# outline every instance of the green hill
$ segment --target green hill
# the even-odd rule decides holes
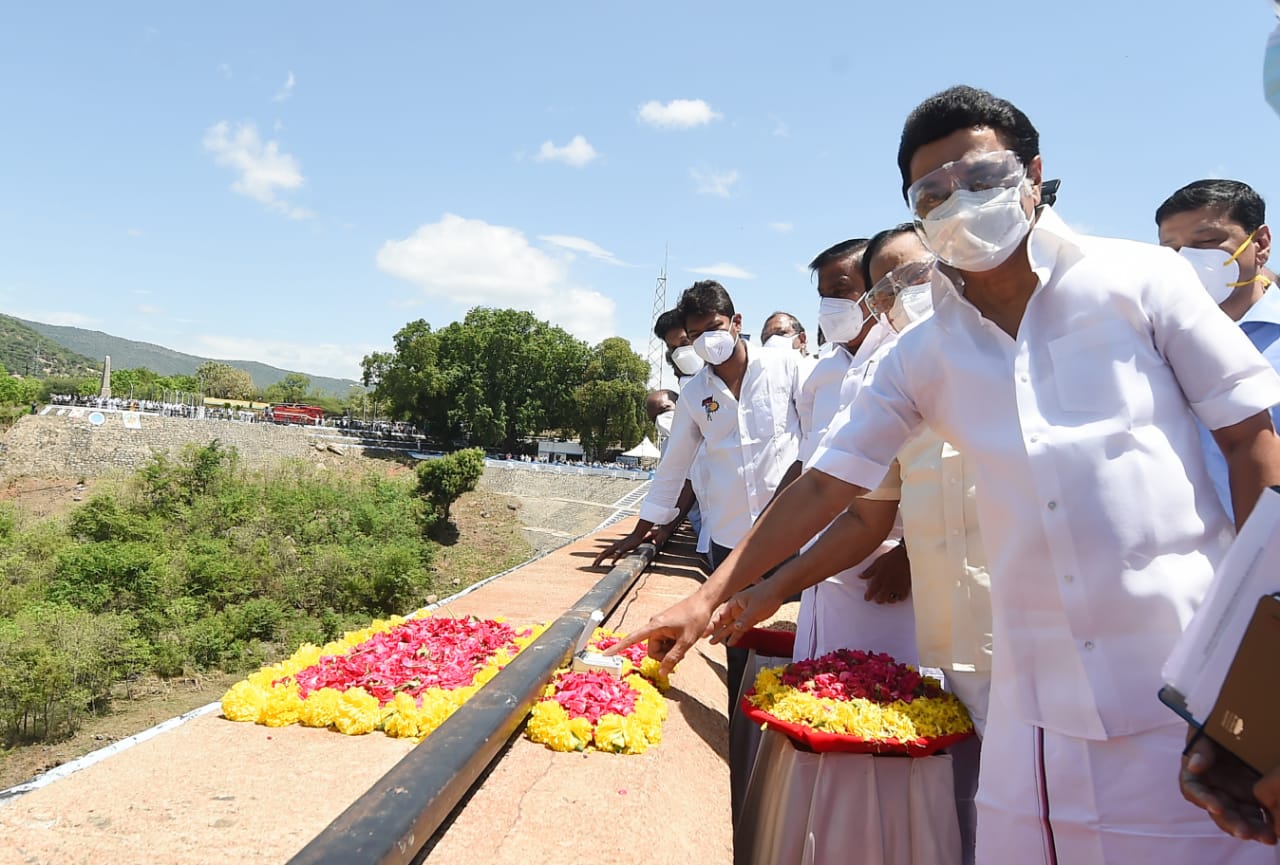
[[[103,356],[110,356],[113,369],[148,368],[161,375],[192,375],[199,366],[212,359],[180,352],[157,345],[113,336],[102,332],[67,326],[60,326],[0,316],[0,320],[17,323],[65,350],[69,356],[95,358],[92,362],[100,372]],[[258,388],[265,388],[281,380],[293,370],[285,370],[255,361],[222,360],[218,361],[248,372]],[[356,381],[301,373],[310,379],[312,388],[322,393],[345,397]],[[22,367],[9,367],[7,359],[4,364],[15,372],[24,371]]]
[[[42,378],[53,376],[77,376],[101,373],[101,360],[95,360],[68,348],[20,320],[0,314],[0,362],[8,372]]]

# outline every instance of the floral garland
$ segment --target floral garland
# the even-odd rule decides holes
[[[645,656],[643,645],[622,650],[624,661],[621,677],[616,678],[606,672],[561,670],[535,705],[526,727],[526,736],[532,741],[562,752],[592,749],[614,753],[639,754],[661,742],[663,722],[667,716],[667,707],[659,691],[669,688],[667,677],[658,674],[658,662]],[[622,634],[598,628],[587,646],[600,652],[611,647],[621,640]]]
[[[747,698],[750,704],[780,720],[832,734],[850,736],[869,743],[923,745],[930,740],[972,732],[973,725],[961,701],[944,691],[937,680],[923,675],[908,665],[900,664],[889,655],[842,649],[815,659],[761,670]]]
[[[519,630],[499,620],[426,616],[420,618],[379,620],[322,647],[305,644],[287,660],[266,667],[233,686],[222,698],[223,714],[229,719],[277,727],[297,723],[313,727],[331,727],[346,735],[360,735],[381,728],[388,736],[421,739],[427,736],[545,629],[542,625]]]

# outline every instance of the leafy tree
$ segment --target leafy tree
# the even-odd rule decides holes
[[[247,400],[254,394],[255,386],[249,373],[225,363],[207,361],[197,368],[195,376],[206,396],[221,399]]]
[[[392,416],[411,421],[420,426],[426,426],[434,433],[434,426],[445,417],[444,375],[439,364],[439,337],[425,320],[419,319],[404,326],[393,338],[394,347],[392,352],[378,352],[367,356],[362,360],[363,384],[372,390],[372,397],[390,403]]]
[[[451,506],[463,493],[474,490],[484,470],[484,451],[478,447],[454,452],[437,459],[423,461],[417,468],[419,494],[426,498],[444,520],[448,521]]]
[[[582,382],[589,352],[586,344],[524,310],[473,308],[464,319],[435,332],[423,319],[409,324],[396,334],[394,351],[369,355],[363,361],[365,384],[372,387],[374,398],[388,402],[391,416],[416,421],[438,440],[464,438],[474,444],[517,451],[520,440],[551,430],[573,430],[575,423],[574,387]]]
[[[27,405],[38,400],[42,383],[33,377],[25,377],[9,374],[0,364],[0,405]]]
[[[271,385],[264,391],[268,402],[297,403],[307,401],[311,385],[311,379],[304,374],[292,372],[285,375],[282,380]]]
[[[593,348],[585,373],[586,380],[572,391],[576,412],[576,428],[585,454],[590,458],[598,458],[610,447],[618,443],[625,451],[641,440],[646,419],[643,412],[649,364],[632,350],[625,339],[612,336]]]
[[[41,401],[48,401],[52,394],[77,395],[91,395],[96,394],[100,391],[101,376],[58,376],[45,378],[42,382],[40,397]]]

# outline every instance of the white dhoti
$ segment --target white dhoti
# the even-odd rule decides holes
[[[1000,697],[998,684],[991,694],[990,713],[982,746],[980,783],[977,798],[977,865],[1203,865],[1277,865],[1277,849],[1235,839],[1218,829],[1207,813],[1184,801],[1177,779],[1187,726],[1179,721],[1139,734],[1098,741],[1065,736],[1023,723]]]
[[[878,604],[864,600],[866,582],[857,577],[873,557],[855,568],[844,571],[802,592],[793,660],[803,660],[818,657],[841,648],[888,653],[901,663],[918,665],[914,617],[910,598],[894,604]]]

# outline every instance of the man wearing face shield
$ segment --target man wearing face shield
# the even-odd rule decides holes
[[[974,461],[991,580],[993,621],[992,685],[978,794],[978,863],[1275,862],[1270,851],[1225,837],[1204,813],[1183,800],[1168,774],[1184,743],[1185,730],[1155,698],[1162,664],[1200,600],[1231,538],[1231,525],[1215,494],[1199,446],[1195,418],[1211,429],[1228,462],[1236,521],[1241,524],[1265,487],[1280,482],[1280,446],[1268,410],[1280,400],[1280,377],[1200,287],[1191,268],[1173,252],[1149,245],[1077,234],[1040,201],[1041,162],[1037,130],[1016,106],[975,88],[953,87],[915,108],[904,127],[898,158],[906,200],[931,251],[942,261],[933,280],[934,315],[907,330],[880,364],[849,423],[828,433],[807,472],[785,491],[702,588],[702,605],[667,610],[631,636],[680,655],[697,638],[696,623],[726,590],[788,557],[796,536],[810,534],[846,507],[851,498],[879,485],[898,450],[924,422]],[[1188,795],[1212,809],[1213,819],[1243,837],[1275,838],[1254,812],[1223,817],[1233,804],[1215,796],[1211,777],[1200,773]]]
[[[1206,291],[1227,315],[1237,322],[1249,340],[1276,369],[1280,369],[1280,290],[1273,287],[1275,274],[1266,268],[1272,241],[1263,199],[1250,186],[1234,180],[1206,179],[1183,186],[1161,204],[1155,215],[1161,245],[1174,249],[1190,262]],[[1201,425],[1201,445],[1217,493],[1229,515],[1233,514],[1225,459],[1209,431]],[[1280,410],[1272,408],[1273,422],[1280,427]]]
[[[984,730],[990,684],[991,632],[990,584],[977,520],[973,465],[928,428],[922,428],[903,446],[879,491],[857,500],[827,528],[821,540],[779,568],[773,577],[735,595],[714,613],[711,638],[731,643],[774,611],[787,593],[810,588],[824,571],[811,565],[839,555],[855,560],[886,537],[886,532],[872,533],[873,520],[856,518],[884,507],[880,520],[899,518],[893,541],[861,567],[868,602],[882,590],[912,597],[900,612],[915,614],[904,623],[895,618],[859,616],[818,584],[817,603],[834,608],[860,646],[886,651],[907,662],[943,670],[947,687],[966,705],[980,736]],[[858,379],[871,377],[877,359],[892,348],[898,334],[932,314],[930,282],[935,260],[909,223],[875,234],[861,255],[857,282],[872,288],[856,294],[857,308],[892,336],[878,338],[871,361]],[[973,862],[978,755],[976,741],[952,749],[963,862]],[[835,303],[820,278],[824,314],[835,316],[848,311],[848,305]],[[837,423],[848,422],[847,413],[859,410],[855,397]],[[824,360],[804,388],[806,393],[823,368]],[[893,625],[898,634],[885,636],[879,628]],[[817,655],[840,646],[819,645]],[[824,619],[834,610],[820,609]]]

